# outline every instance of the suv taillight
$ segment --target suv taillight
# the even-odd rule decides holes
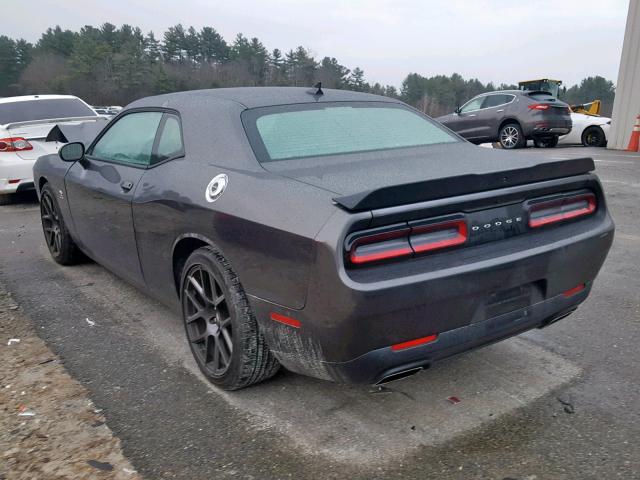
[[[346,246],[351,263],[356,265],[395,258],[409,256],[415,253],[422,253],[460,245],[467,241],[467,225],[465,219],[455,219],[438,222],[416,222],[410,225],[404,224],[399,224],[372,230],[353,233],[346,239]]]
[[[9,138],[4,138],[0,139],[0,152],[11,152],[32,150],[33,146],[24,138],[20,137],[11,137]]]
[[[552,107],[548,104],[530,104],[532,105],[528,105],[528,107],[530,110],[534,110],[543,111],[547,110]]]
[[[551,200],[538,202],[534,201],[530,203],[528,207],[529,219],[528,223],[530,228],[536,228],[564,221],[583,216],[589,215],[596,211],[597,207],[597,203],[596,196],[592,193],[583,193]]]

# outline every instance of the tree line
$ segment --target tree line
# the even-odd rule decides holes
[[[476,94],[497,89],[517,88],[517,85],[484,83],[476,79],[465,79],[458,74],[425,77],[413,72],[406,76],[399,91],[393,86],[367,82],[361,67],[348,68],[333,57],[315,58],[311,51],[301,46],[284,52],[277,48],[269,51],[258,38],[248,38],[240,33],[229,43],[212,27],[204,27],[199,30],[179,24],[169,28],[159,40],[152,32],[144,34],[140,28],[124,24],[119,28],[107,22],[101,27],[85,26],[78,31],[64,30],[58,26],[46,30],[35,44],[0,35],[0,96],[55,93],[76,95],[95,105],[124,105],[135,99],[145,96],[183,90],[243,86],[310,86],[321,80],[324,87],[367,92],[399,98],[428,114],[435,116],[450,112]],[[597,98],[603,99],[604,113],[611,112],[615,87],[612,82],[597,76],[588,78],[566,90],[567,102],[582,103]]]

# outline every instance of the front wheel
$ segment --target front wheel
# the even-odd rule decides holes
[[[277,372],[280,365],[267,345],[251,309],[243,289],[237,277],[224,257],[212,247],[204,247],[195,251],[187,260],[183,269],[181,285],[181,298],[183,317],[188,341],[193,355],[199,368],[209,381],[225,390],[237,390],[269,378]]]
[[[538,138],[534,139],[534,146],[537,148],[553,148],[557,146],[559,138],[558,136],[552,136],[554,137],[550,137]]]
[[[40,204],[42,226],[46,243],[52,257],[57,263],[64,265],[71,265],[77,263],[82,260],[83,256],[66,227],[53,191],[49,185],[45,184],[41,191]]]
[[[606,141],[603,129],[597,126],[587,127],[583,133],[581,139],[582,144],[587,147],[603,147],[606,145]]]
[[[521,127],[516,123],[510,123],[505,125],[500,129],[499,134],[499,142],[502,148],[507,149],[512,149],[521,148],[526,145],[526,140],[522,131]]]

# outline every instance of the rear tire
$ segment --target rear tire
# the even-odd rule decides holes
[[[498,137],[499,137],[499,142],[503,149],[510,149],[523,148],[526,144],[526,139],[519,124],[515,123],[508,123],[501,127]]]
[[[0,194],[0,206],[9,205],[13,203],[14,201],[14,195],[12,194]]]
[[[585,129],[582,134],[581,139],[582,144],[586,147],[602,147],[606,146],[606,141],[603,129],[597,126],[592,126]]]
[[[536,148],[553,148],[557,146],[559,138],[558,136],[554,136],[552,137],[538,138],[534,139],[534,144]]]
[[[84,257],[75,243],[66,227],[53,191],[49,185],[45,184],[42,189],[40,199],[41,220],[46,243],[52,257],[56,262],[62,265],[72,265],[80,262]]]
[[[237,390],[270,378],[278,371],[280,365],[266,343],[251,309],[241,284],[225,258],[214,247],[206,246],[198,249],[191,254],[183,267],[180,293],[183,317],[187,338],[193,355],[199,368],[209,381],[226,390]]]

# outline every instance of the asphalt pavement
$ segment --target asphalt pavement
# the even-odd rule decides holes
[[[382,478],[497,479],[538,480],[640,478],[640,390],[638,382],[640,367],[640,155],[573,147],[550,149],[526,149],[532,153],[560,159],[586,155],[594,157],[617,227],[614,245],[589,299],[573,315],[551,326],[439,363],[427,371],[381,388],[338,385],[281,371],[273,380],[236,393],[221,392],[204,381],[190,357],[180,320],[176,315],[94,263],[64,268],[52,262],[43,241],[36,197],[24,195],[16,205],[0,207],[0,281],[38,325],[38,333],[62,360],[68,371],[88,389],[95,404],[104,410],[108,426],[121,440],[124,453],[139,472],[149,478],[253,478],[257,479]]]

